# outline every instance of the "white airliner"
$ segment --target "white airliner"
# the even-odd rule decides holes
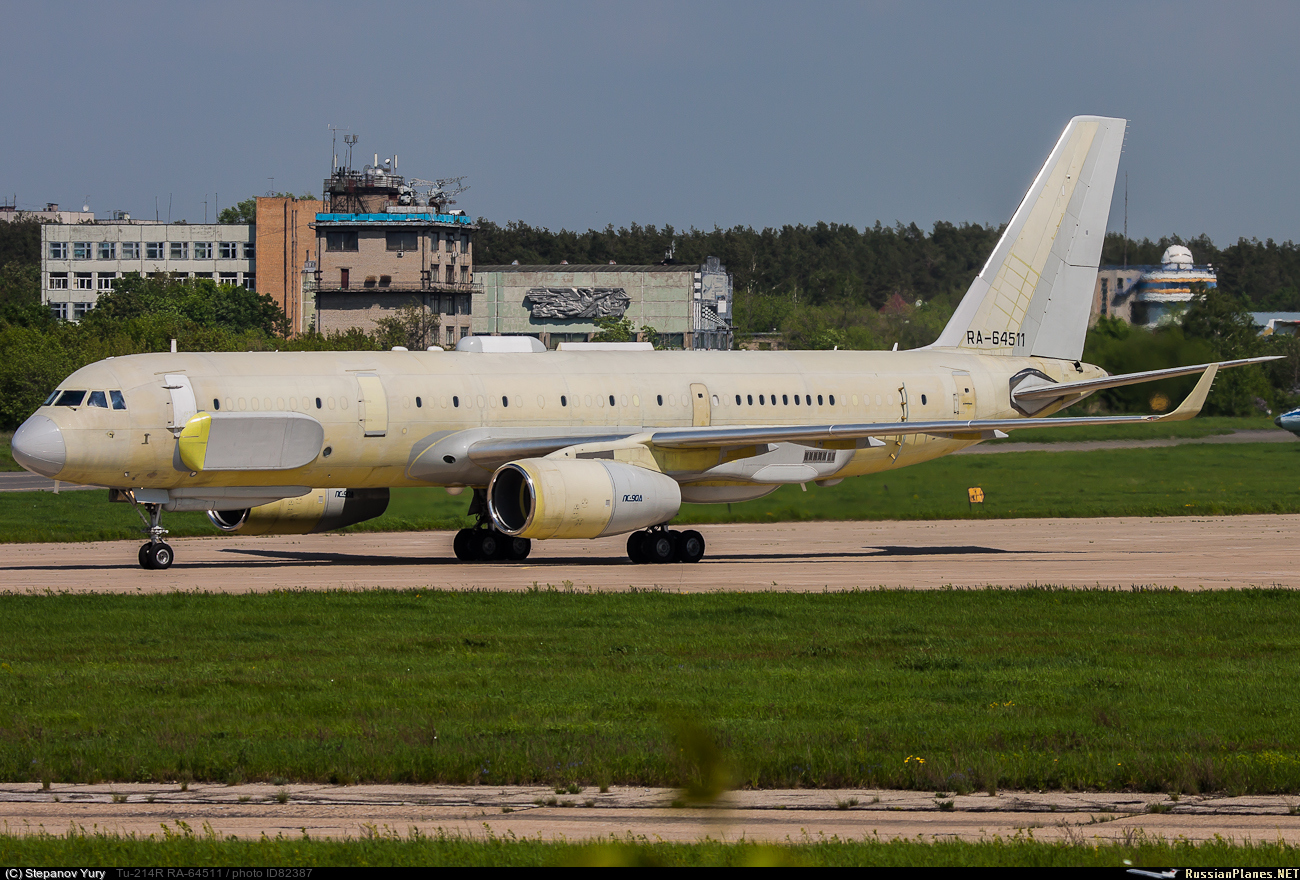
[[[1069,123],[950,322],[933,345],[913,351],[665,352],[592,348],[547,352],[529,338],[471,337],[451,352],[161,353],[107,359],[74,372],[13,435],[13,455],[26,469],[55,479],[110,488],[110,498],[134,504],[150,530],[138,558],[145,569],[167,569],[175,557],[160,524],[161,511],[204,510],[219,528],[249,534],[301,534],[337,528],[381,515],[392,487],[471,488],[476,527],[458,532],[453,548],[460,559],[523,559],[535,538],[587,539],[629,533],[628,554],[635,562],[697,562],[705,552],[701,534],[667,529],[682,503],[736,502],[763,497],[781,485],[812,482],[823,486],[936,458],[1020,427],[1139,423],[1192,418],[1202,406],[1217,369],[1265,359],[1208,364],[1119,376],[1080,362],[1125,126],[1125,120],[1078,116]],[[1044,419],[1100,389],[1201,372],[1189,399],[1166,415]]]

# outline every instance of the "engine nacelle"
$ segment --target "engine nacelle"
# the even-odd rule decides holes
[[[330,488],[313,490],[307,494],[247,509],[209,511],[208,516],[211,522],[221,530],[246,535],[263,535],[270,534],[293,535],[316,533],[337,529],[378,517],[384,513],[389,503],[390,493],[387,488],[366,489]]]
[[[682,498],[678,484],[671,478],[651,470],[604,459],[563,460],[527,459],[505,464],[494,473],[487,492],[490,516],[497,528],[508,535],[532,539],[561,538],[592,538],[620,534],[666,522],[678,513]]]

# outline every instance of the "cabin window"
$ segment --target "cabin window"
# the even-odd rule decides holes
[[[86,394],[84,390],[79,391],[69,390],[62,393],[55,406],[80,406]]]
[[[220,403],[219,399],[215,398],[213,400],[213,410],[220,410]]]
[[[422,398],[418,395],[415,399],[415,401],[417,408],[422,408]]]
[[[57,389],[48,396],[42,405],[47,406],[51,405],[58,396],[60,392]]]
[[[663,406],[663,396],[661,395],[657,395],[657,402],[659,406]]]
[[[811,395],[805,395],[805,403],[810,406],[811,406]]]
[[[560,401],[562,407],[567,407],[567,395],[561,395]]]
[[[753,398],[752,394],[746,396],[748,405],[753,405]]]
[[[315,405],[318,410],[322,408],[322,399],[318,397],[315,400]]]
[[[741,405],[741,397],[739,394],[735,395],[735,401],[736,405]]]
[[[93,407],[108,408],[107,397],[103,391],[91,391],[86,405]]]
[[[109,393],[112,404],[112,408],[115,410],[126,410],[126,406],[123,394],[120,390],[111,390]]]
[[[788,396],[786,395],[782,395],[782,404],[784,405],[788,405],[789,403]]]
[[[800,403],[800,397],[797,393],[794,397],[795,405],[799,405]]]
[[[509,402],[508,397],[503,395],[501,401],[503,407],[509,407]]]
[[[832,406],[836,405],[835,404],[835,399],[834,395],[829,395],[829,404]]]
[[[611,394],[608,398],[610,407],[614,407],[616,405],[615,396]]]
[[[759,404],[761,405],[765,405],[765,397],[762,393],[759,396]]]
[[[453,407],[459,408],[460,404],[459,401],[459,397],[454,395],[452,398]]]
[[[921,402],[923,406],[927,403],[927,398],[926,394],[922,394],[921,397]]]
[[[817,397],[817,401],[818,405],[819,406],[823,405],[823,396],[819,394]]]

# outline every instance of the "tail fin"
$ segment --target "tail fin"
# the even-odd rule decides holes
[[[1021,203],[988,260],[934,345],[986,353],[1077,360],[1082,354],[1126,123],[1123,119],[1083,116],[1071,120]]]

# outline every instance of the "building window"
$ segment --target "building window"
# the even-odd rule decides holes
[[[413,251],[418,249],[418,241],[417,232],[413,230],[386,231],[386,250],[391,251]]]
[[[245,259],[254,259],[255,255],[255,244],[251,242],[243,243],[243,255]]]
[[[213,251],[213,247],[211,242],[194,242],[194,259],[200,260],[212,259]]]
[[[468,327],[461,327],[460,332],[460,338],[464,339],[470,335]]]
[[[220,285],[238,286],[238,273],[232,272],[223,272],[219,274],[219,281]]]
[[[358,251],[358,233],[354,231],[327,231],[326,236],[326,250],[335,252]]]
[[[465,254],[469,254],[469,235],[464,233],[461,237],[461,253]]]
[[[455,343],[455,328],[450,326],[446,328],[446,339],[448,347],[454,347]]]
[[[62,273],[50,273],[48,280],[48,288],[52,290],[66,290],[69,288],[68,277],[68,273],[64,272]]]
[[[219,242],[219,259],[238,259],[238,243],[234,242]]]
[[[184,260],[189,259],[189,242],[170,242],[170,259],[177,260]]]
[[[161,242],[146,242],[146,255],[147,259],[156,260],[161,260],[165,259],[165,243]]]
[[[66,260],[68,257],[68,242],[49,242],[49,259],[54,260]]]
[[[255,290],[256,282],[255,282],[255,273],[244,273],[244,287],[250,291]]]
[[[76,273],[76,289],[83,290],[93,290],[93,279],[91,273]]]
[[[213,279],[213,272],[196,272],[194,277],[198,279]]]
[[[464,284],[468,284],[469,282],[468,266],[461,265],[460,270],[460,283]]]
[[[68,303],[50,303],[49,306],[51,314],[56,320],[67,320],[68,316]]]
[[[87,260],[91,259],[92,253],[91,242],[73,242],[73,260]]]
[[[445,276],[447,284],[454,284],[454,267],[449,265],[446,268]]]
[[[97,243],[97,258],[100,260],[112,260],[116,258],[116,242],[101,241]]]
[[[93,308],[93,304],[88,302],[77,302],[72,304],[72,320],[80,320]]]
[[[98,278],[98,290],[103,291],[110,291],[114,288],[116,276],[116,273],[99,273]]]
[[[135,260],[140,258],[140,242],[123,242],[121,245],[121,259],[126,260]]]

